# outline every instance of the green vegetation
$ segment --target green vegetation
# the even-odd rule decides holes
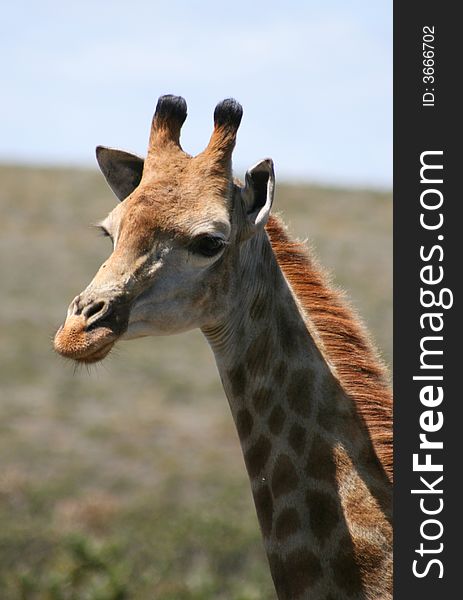
[[[91,171],[0,166],[0,280],[0,600],[269,600],[274,598],[240,449],[211,352],[198,331],[171,337],[121,343],[107,361],[89,370],[77,369],[52,353],[51,339],[73,297],[85,287],[109,251],[109,244],[87,225],[102,218],[116,202],[100,175]],[[323,265],[332,270],[336,283],[347,290],[384,353],[385,361],[391,363],[391,198],[389,193],[280,184],[277,190],[276,206],[295,235],[311,240]]]

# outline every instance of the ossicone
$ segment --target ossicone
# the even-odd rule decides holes
[[[152,150],[157,150],[170,143],[179,146],[180,134],[181,128],[187,116],[187,104],[183,97],[171,95],[164,95],[159,98],[153,118],[149,146],[149,152]]]
[[[214,113],[214,130],[212,134],[208,145],[203,154],[210,161],[222,167],[228,168],[231,162],[231,157],[236,141],[236,136],[243,114],[242,106],[235,99],[225,99],[216,106]]]
[[[238,130],[243,114],[243,110],[241,105],[235,100],[230,98],[224,100],[217,105],[214,112],[214,125],[216,128],[229,127]]]

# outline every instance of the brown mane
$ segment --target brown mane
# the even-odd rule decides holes
[[[337,375],[344,389],[354,400],[358,410],[368,429],[374,449],[386,472],[392,481],[393,470],[392,423],[392,396],[385,367],[378,358],[365,330],[343,298],[342,293],[333,288],[304,245],[289,238],[281,222],[276,217],[270,217],[266,229],[279,264],[299,301],[315,327],[325,349],[327,357],[334,366]]]

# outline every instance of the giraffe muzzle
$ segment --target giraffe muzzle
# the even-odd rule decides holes
[[[79,362],[88,363],[98,362],[107,356],[117,340],[127,328],[129,313],[129,309],[124,303],[117,299],[108,300],[102,299],[87,301],[80,295],[75,298],[69,308],[65,322],[58,330],[54,339],[54,349],[62,356]]]

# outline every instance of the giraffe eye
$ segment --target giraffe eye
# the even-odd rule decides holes
[[[206,257],[212,257],[219,253],[220,250],[224,247],[226,243],[223,239],[219,237],[211,236],[205,235],[207,236],[202,236],[195,240],[191,246],[191,251],[197,254],[200,254]]]

